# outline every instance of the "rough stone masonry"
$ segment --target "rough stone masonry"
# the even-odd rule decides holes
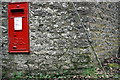
[[[118,47],[119,49],[118,41],[119,43],[118,36],[118,32],[119,34],[118,27],[119,27],[118,22],[118,6],[116,2],[101,2],[97,3],[91,2],[74,2],[76,8],[80,16],[80,21],[77,15],[72,3],[70,2],[30,2],[29,5],[29,18],[30,46],[30,50],[31,50],[30,54],[9,54],[8,51],[8,34],[7,13],[7,2],[2,2],[2,18],[0,17],[2,20],[2,26],[4,27],[2,30],[2,34],[0,37],[0,42],[2,39],[2,45],[0,45],[3,48],[0,51],[0,55],[2,55],[2,71],[3,71],[2,75],[8,77],[14,76],[12,75],[14,74],[12,73],[21,71],[24,73],[29,73],[33,74],[42,73],[49,74],[52,72],[61,72],[64,70],[69,70],[71,74],[72,73],[79,73],[81,68],[84,68],[93,66],[98,65],[98,64],[95,57],[93,53],[94,53],[88,41],[88,37],[89,38],[91,43],[93,46],[98,57],[101,61],[112,56],[116,56],[118,53]],[[85,26],[86,30],[82,27]]]

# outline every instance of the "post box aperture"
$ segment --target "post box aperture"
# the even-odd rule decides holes
[[[24,13],[24,9],[11,9],[11,12],[14,13]]]
[[[13,3],[9,3],[8,6],[8,31],[9,47],[9,53],[28,53],[30,52],[29,47],[29,28],[28,23],[29,25],[28,20],[28,13],[29,13],[28,9],[29,11],[28,7],[28,3],[26,2],[17,2]]]

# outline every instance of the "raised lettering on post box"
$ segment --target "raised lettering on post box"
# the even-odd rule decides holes
[[[14,3],[9,3],[8,6],[8,31],[9,47],[9,53],[28,53],[30,52],[29,47],[29,33],[28,18],[28,11],[29,13],[28,9],[29,11],[28,6],[28,2],[16,2]]]

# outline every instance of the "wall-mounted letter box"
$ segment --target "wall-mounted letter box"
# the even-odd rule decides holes
[[[9,47],[9,53],[29,53],[30,49],[29,51],[29,28],[28,23],[29,25],[28,20],[28,13],[29,13],[28,9],[29,11],[28,6],[28,2],[16,2],[14,3],[9,3],[8,6],[8,31]]]

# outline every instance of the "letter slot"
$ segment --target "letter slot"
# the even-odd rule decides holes
[[[24,13],[24,9],[11,9],[11,12],[14,13]]]

